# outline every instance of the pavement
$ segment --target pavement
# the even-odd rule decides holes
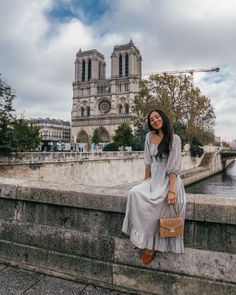
[[[0,295],[109,295],[119,295],[130,294],[93,286],[88,284],[80,283],[75,282],[42,274],[33,272],[4,265],[0,263]]]

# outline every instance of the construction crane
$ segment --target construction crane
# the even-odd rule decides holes
[[[179,75],[184,74],[186,73],[191,74],[192,77],[195,72],[219,72],[220,70],[220,68],[218,67],[210,69],[198,69],[182,70],[167,71],[159,72],[145,73],[144,76],[150,75],[161,74],[162,74]]]

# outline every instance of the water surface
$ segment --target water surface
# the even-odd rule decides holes
[[[215,195],[226,196],[232,196],[236,197],[236,162],[234,162],[225,170],[223,172],[216,175],[210,177],[199,182],[186,187],[186,192],[189,193],[211,194]]]

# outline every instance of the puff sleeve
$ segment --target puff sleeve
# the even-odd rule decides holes
[[[149,166],[151,166],[152,162],[152,159],[150,153],[150,132],[146,134],[145,144],[144,149],[144,162],[146,167]]]
[[[169,154],[167,162],[166,171],[168,175],[173,173],[177,175],[180,173],[181,167],[181,141],[179,136],[178,135],[174,135],[173,138],[172,146]]]

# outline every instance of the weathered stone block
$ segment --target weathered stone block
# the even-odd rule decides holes
[[[8,267],[2,264],[0,264],[0,271],[1,271],[6,268]]]
[[[9,199],[6,199],[0,198],[0,218],[3,220],[13,220],[16,216],[17,215],[16,213],[18,201]]]
[[[66,229],[37,224],[16,222],[4,222],[0,220],[0,239],[36,247],[51,251],[55,251],[68,254],[108,261],[113,261],[114,247],[114,241],[112,237],[101,235],[94,235],[80,232],[76,230]]]
[[[138,268],[121,265],[113,265],[113,284],[116,285],[121,286],[135,290],[140,294],[177,295],[207,295],[211,294],[218,295],[231,295],[235,294],[236,290],[236,284],[226,284],[221,282],[211,281],[190,276],[178,275],[171,273],[164,272]]]
[[[228,224],[201,222],[195,222],[194,229],[194,242],[191,247],[202,249],[208,249],[214,251],[219,251],[223,252],[236,253],[236,245],[235,241],[236,237],[236,228],[234,225]]]
[[[194,244],[194,233],[195,223],[193,221],[185,220],[184,231],[184,242],[185,246],[192,247]]]
[[[78,256],[61,253],[54,251],[48,251],[34,247],[0,240],[0,258],[8,259],[9,261],[13,261],[27,265],[58,272],[70,275],[74,277],[90,280],[112,283],[112,264],[103,262],[98,260],[85,258]]]
[[[234,283],[236,280],[236,255],[219,252],[200,250],[188,248],[185,248],[185,254],[163,253],[157,252],[155,259],[151,264],[144,266],[147,268],[159,271],[163,271],[175,274],[190,276],[200,277],[204,279],[216,280]],[[134,250],[130,242],[126,240],[115,238],[115,253],[114,262],[118,264],[128,265],[142,268],[143,265],[140,261],[140,251]]]
[[[232,197],[233,198],[229,198],[217,196],[217,197],[210,195],[199,194],[195,194],[194,220],[199,221],[203,221],[215,223],[219,223],[236,224],[236,198]]]
[[[12,182],[8,180],[8,181],[5,182],[7,183],[1,183],[0,188],[0,198],[16,198],[16,185],[11,183]],[[0,180],[1,182],[1,178],[0,176]]]

